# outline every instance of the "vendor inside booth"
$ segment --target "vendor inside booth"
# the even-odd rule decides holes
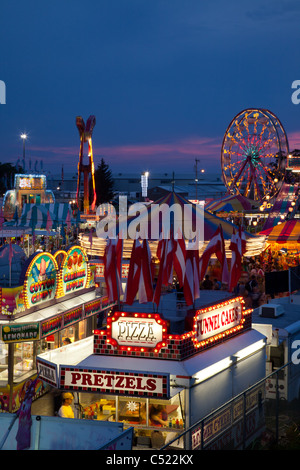
[[[73,246],[66,251],[60,250],[53,254],[46,252],[36,252],[23,263],[20,275],[18,285],[12,287],[0,288],[1,298],[0,329],[0,411],[14,412],[19,408],[23,387],[27,380],[37,375],[36,360],[37,356],[46,351],[51,351],[57,348],[64,349],[69,345],[91,336],[97,324],[97,315],[111,306],[107,298],[97,294],[94,279],[94,272],[89,265],[87,257],[83,249],[78,246]],[[50,389],[42,380],[37,380],[35,399]]]

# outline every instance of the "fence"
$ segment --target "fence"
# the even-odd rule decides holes
[[[300,448],[300,412],[299,399],[289,402],[280,398],[280,386],[279,379],[284,371],[289,372],[290,362],[280,368],[226,403],[195,424],[164,446],[160,450],[179,445],[186,450],[202,450],[209,449],[214,450],[237,449],[267,449],[280,448],[284,449],[295,448]],[[274,398],[270,398],[268,391],[270,382],[275,381],[275,391]]]

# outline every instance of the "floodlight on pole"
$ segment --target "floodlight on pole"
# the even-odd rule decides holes
[[[148,170],[141,175],[141,181],[142,193],[142,197],[147,197],[148,181],[149,174]]]
[[[23,141],[23,160],[25,163],[25,142],[27,138],[27,134],[26,133],[22,133],[21,136],[20,136]]]

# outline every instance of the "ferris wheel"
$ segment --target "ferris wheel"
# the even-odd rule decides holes
[[[224,135],[221,152],[221,163],[223,180],[230,194],[240,194],[252,200],[260,202],[267,198],[276,196],[284,180],[286,161],[289,152],[287,136],[279,119],[269,110],[257,108],[249,108],[238,113],[230,123]]]

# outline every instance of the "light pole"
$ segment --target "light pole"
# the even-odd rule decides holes
[[[23,141],[23,167],[25,171],[25,142],[27,138],[27,134],[23,133],[22,132],[21,136],[20,136]]]
[[[198,179],[198,164],[200,161],[199,159],[195,159],[195,173],[196,173],[195,177],[196,193],[196,199],[198,202],[198,197],[197,184],[199,180]],[[204,169],[200,169],[201,173],[204,173],[205,170]]]
[[[146,200],[147,196],[148,182],[149,172],[147,171],[141,175],[141,180],[142,194],[142,198],[143,196]]]

